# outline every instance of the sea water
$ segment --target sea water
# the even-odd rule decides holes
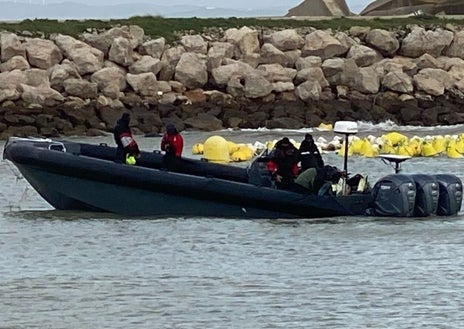
[[[310,220],[242,220],[219,218],[126,218],[118,215],[53,210],[27,183],[14,166],[5,160],[0,163],[0,328],[388,328],[457,328],[464,324],[464,221],[462,216],[423,219],[409,218],[342,217]],[[184,156],[190,156],[191,147],[212,135],[220,135],[234,142],[264,142],[286,136],[301,141],[305,131],[264,131],[184,132]],[[404,173],[452,173],[464,180],[463,159],[439,158],[413,158],[402,165]],[[348,172],[368,174],[371,183],[394,170],[377,158],[369,159],[353,155],[348,162]],[[394,127],[409,135],[443,134],[464,132],[464,127],[454,126],[432,131],[428,128]],[[136,136],[143,150],[159,149],[159,139]],[[364,125],[362,133],[378,136],[388,127]],[[343,158],[334,154],[324,154],[325,163],[343,167]],[[79,141],[113,144],[110,136],[72,139]],[[332,137],[331,133],[313,131],[315,136]]]

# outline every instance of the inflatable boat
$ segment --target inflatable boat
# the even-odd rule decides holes
[[[159,152],[142,152],[135,166],[115,162],[116,148],[103,144],[98,145],[51,139],[11,137],[5,144],[3,158],[12,162],[35,190],[54,208],[64,210],[99,211],[132,216],[173,217],[181,216],[247,218],[317,218],[337,216],[379,216],[402,217],[451,216],[457,214],[461,207],[462,197],[462,183],[458,177],[450,174],[432,175],[405,175],[397,173],[383,177],[371,188],[352,185],[348,194],[345,189],[337,192],[330,189],[316,194],[276,189],[266,166],[269,157],[263,155],[256,158],[248,168],[184,158],[167,158]],[[356,133],[355,122],[336,122],[334,131],[344,134],[347,142],[349,134]],[[386,159],[398,165],[405,160],[393,158]]]

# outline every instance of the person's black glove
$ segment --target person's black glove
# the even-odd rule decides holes
[[[165,149],[166,154],[170,155],[174,155],[175,153],[175,148],[170,144],[166,144]]]

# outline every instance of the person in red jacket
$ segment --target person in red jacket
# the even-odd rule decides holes
[[[298,165],[299,159],[298,149],[293,145],[287,137],[284,137],[276,143],[274,150],[270,153],[270,160],[267,164],[267,168],[274,178],[277,188],[282,189],[289,189],[291,188],[295,177],[298,175],[299,171]]]
[[[178,132],[176,128],[173,124],[169,123],[166,127],[166,131],[163,136],[161,140],[161,150],[165,152],[166,156],[181,157],[182,152],[183,148],[183,139],[182,135]]]

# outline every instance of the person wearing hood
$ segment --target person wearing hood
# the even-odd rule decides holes
[[[175,157],[181,157],[183,149],[183,138],[176,128],[173,123],[169,123],[166,127],[166,131],[163,135],[161,142],[161,150],[165,152],[166,156]]]
[[[115,161],[119,163],[125,163],[128,156],[136,158],[140,157],[140,151],[137,143],[133,137],[131,130],[129,126],[130,120],[130,113],[124,113],[118,121],[113,131],[114,140],[117,146]]]
[[[292,186],[294,178],[298,175],[299,171],[298,164],[299,159],[298,150],[290,141],[286,136],[276,143],[274,150],[270,153],[270,160],[267,164],[267,169],[271,174],[275,181],[277,189],[288,189]]]
[[[324,162],[317,146],[314,141],[312,134],[306,134],[304,139],[301,143],[299,150],[300,159],[301,163],[301,170],[302,172],[309,168],[320,168],[324,167]]]

